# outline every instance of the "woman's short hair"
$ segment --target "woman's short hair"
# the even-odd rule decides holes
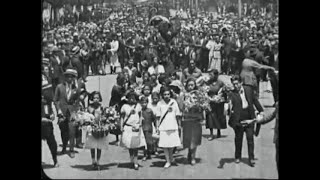
[[[176,79],[180,79],[180,77],[175,70],[174,72],[170,73],[170,77],[173,76],[177,77],[176,78]]]
[[[174,96],[173,95],[171,90],[170,87],[166,86],[164,86],[160,88],[160,92],[163,99],[163,93],[167,91],[171,92],[170,93],[170,97]]]
[[[217,69],[213,69],[208,72],[211,73],[211,72],[215,75],[219,75],[219,71]]]
[[[133,91],[130,91],[126,96],[127,99],[131,99],[129,98],[134,97],[137,102],[139,100],[139,96]]]
[[[141,104],[143,102],[147,102],[148,104],[148,98],[145,96],[141,96],[140,100]]]
[[[125,74],[123,73],[119,73],[117,77],[117,84],[124,84],[125,82]]]
[[[95,95],[98,95],[99,97],[99,102],[102,102],[102,97],[100,92],[98,91],[94,91],[90,94],[89,99],[91,101],[93,101]]]
[[[167,77],[166,74],[163,73],[159,75],[158,80],[160,84],[167,83],[166,81]]]
[[[185,85],[185,89],[187,89],[187,87],[189,83],[189,82],[193,81],[195,83],[195,87],[194,90],[197,90],[198,89],[197,85],[196,80],[195,78],[190,78],[188,79],[187,80]]]
[[[141,92],[143,95],[144,93],[144,91],[146,87],[149,87],[151,93],[153,89],[153,87],[149,84],[145,84],[142,89]]]

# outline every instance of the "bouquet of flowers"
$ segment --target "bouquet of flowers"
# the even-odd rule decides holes
[[[135,84],[131,85],[130,89],[131,87],[135,93],[140,96],[141,94],[142,96],[142,92],[143,86],[142,82],[137,82],[139,83],[133,83]]]
[[[190,108],[199,108],[200,111],[210,109],[210,104],[209,106],[210,99],[207,94],[205,89],[198,89],[200,90],[196,90],[186,93],[185,94],[184,109],[187,113],[188,112],[192,109]]]
[[[99,120],[99,124],[94,124],[92,127],[92,136],[93,136],[98,139],[103,138],[103,137],[108,135],[109,131],[109,127],[107,126],[105,126],[101,125],[100,121]]]
[[[112,107],[107,107],[104,112],[105,112],[106,120],[107,125],[108,123],[109,129],[111,134],[116,134],[114,135],[120,134],[120,116],[118,112],[116,111],[116,107],[114,106],[110,106]]]
[[[76,122],[80,124],[80,126],[85,125],[87,125],[93,123],[95,117],[93,117],[95,116],[89,113],[84,111],[77,111],[79,112],[75,113],[74,114],[73,118],[74,117]]]

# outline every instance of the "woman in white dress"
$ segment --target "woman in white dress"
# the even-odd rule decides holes
[[[120,112],[121,118],[121,129],[123,132],[121,140],[121,145],[126,148],[129,149],[130,159],[133,164],[134,169],[137,170],[139,169],[138,158],[138,148],[139,148],[146,145],[145,139],[142,130],[142,118],[141,113],[142,109],[140,104],[137,103],[138,97],[135,92],[131,92],[127,94],[128,103],[123,105]]]
[[[210,51],[209,54],[209,67],[208,71],[209,71],[213,69],[217,69],[219,72],[220,74],[221,70],[221,51],[222,44],[218,42],[218,38],[216,34],[215,34],[213,39],[208,42],[206,46]]]
[[[90,149],[91,151],[91,155],[93,168],[98,168],[98,170],[100,169],[99,162],[101,155],[101,150],[103,149],[107,150],[108,148],[108,140],[106,135],[102,138],[95,138],[92,134],[91,130],[92,130],[91,126],[88,126],[88,133],[85,144],[85,149]],[[102,100],[100,92],[94,91],[91,96],[93,103],[88,105],[88,111],[89,113],[94,115],[94,119],[93,124],[97,125],[102,123],[101,122],[101,117],[102,109],[101,102]],[[95,160],[95,153],[97,149],[97,160]]]
[[[165,168],[169,168],[171,165],[171,163],[174,163],[173,158],[173,151],[174,147],[178,147],[181,146],[181,141],[179,137],[179,127],[181,127],[181,113],[179,109],[178,104],[175,100],[171,98],[172,94],[170,88],[166,87],[165,86],[162,90],[161,94],[163,99],[162,100],[158,102],[158,110],[156,115],[157,117],[157,130],[160,136],[159,137],[159,142],[158,146],[164,149],[165,156],[167,161],[164,167]]]
[[[111,53],[110,60],[110,74],[116,73],[116,67],[119,66],[118,54],[117,52],[119,48],[119,42],[117,38],[117,35],[116,34],[112,34],[112,41],[110,43],[111,49],[107,50]]]

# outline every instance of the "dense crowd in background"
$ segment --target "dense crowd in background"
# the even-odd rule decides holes
[[[163,149],[166,159],[165,169],[175,163],[173,155],[180,147],[188,149],[188,160],[192,165],[196,164],[195,157],[197,148],[201,143],[202,127],[203,119],[210,132],[209,140],[221,137],[221,130],[227,128],[227,124],[235,130],[235,159],[238,164],[241,157],[242,138],[244,131],[247,136],[250,165],[254,167],[254,147],[253,140],[254,134],[258,134],[260,124],[270,121],[278,111],[278,42],[278,17],[270,18],[257,13],[239,18],[233,13],[227,13],[214,17],[206,13],[200,14],[197,18],[167,17],[159,15],[138,13],[124,8],[111,18],[101,21],[88,21],[56,26],[52,29],[44,28],[43,37],[42,66],[43,90],[42,97],[44,119],[54,119],[53,109],[56,109],[63,145],[62,154],[66,153],[66,148],[69,140],[71,157],[74,157],[74,147],[84,147],[91,150],[93,168],[98,168],[102,149],[107,150],[108,144],[107,135],[114,134],[119,145],[128,149],[133,168],[139,169],[138,158],[139,148],[144,147],[144,160],[150,159],[152,155],[159,156],[159,148]],[[109,107],[102,107],[101,102],[104,101],[99,91],[87,92],[85,85],[88,75],[107,75],[108,70],[110,74],[117,74],[117,82],[112,89]],[[276,110],[272,116],[264,116],[262,107],[259,102],[259,85],[261,81],[270,81]],[[46,120],[44,127],[46,133],[43,138],[47,140],[56,166],[57,164],[57,146],[54,139],[52,125],[48,125]],[[230,75],[231,79],[230,83],[221,80],[220,75]],[[217,129],[217,136],[213,136],[213,129]]]

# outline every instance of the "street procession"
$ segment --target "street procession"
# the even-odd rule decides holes
[[[42,5],[42,31],[41,74],[42,78],[41,109],[41,176],[53,179],[210,179],[230,179],[235,178],[248,179],[279,179],[279,92],[279,4],[278,0],[80,0],[43,0]]]

